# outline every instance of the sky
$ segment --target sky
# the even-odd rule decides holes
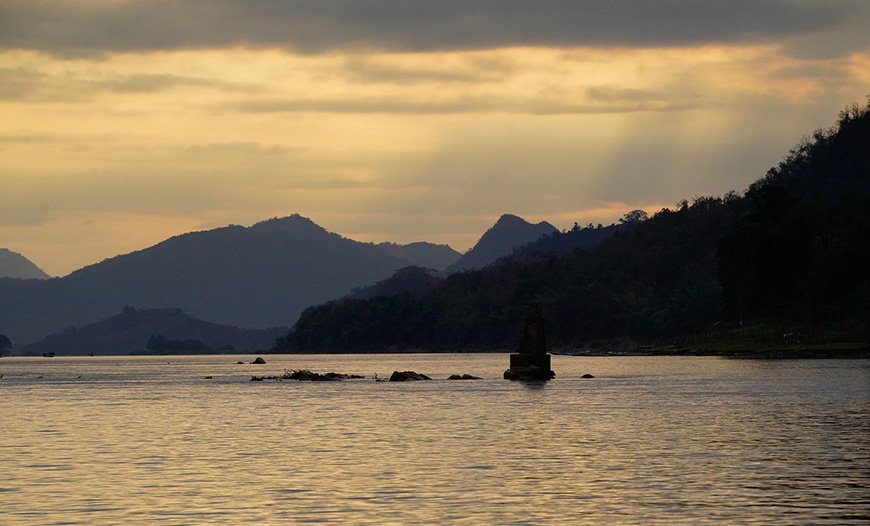
[[[144,248],[176,234],[300,213],[331,231],[362,241],[432,241],[466,251],[503,212],[565,228],[575,223],[612,223],[629,210],[640,208],[651,213],[685,199],[742,190],[776,164],[804,136],[833,123],[846,104],[866,101],[870,90],[870,5],[866,0],[552,0],[394,0],[271,1],[3,0],[0,4],[0,245],[25,255],[56,277],[115,255]]]

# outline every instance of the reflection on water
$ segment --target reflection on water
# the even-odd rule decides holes
[[[864,524],[870,517],[870,363],[866,360],[765,362],[676,357],[650,358],[553,357],[557,379],[544,385],[502,381],[507,355],[452,355],[314,356],[266,356],[268,365],[237,365],[238,356],[1,359],[0,364],[0,524],[282,524],[286,523],[427,524],[573,524],[652,523]],[[431,382],[379,383],[369,380],[310,383],[249,381],[251,375],[280,374],[285,367],[386,376],[393,370],[416,370],[437,379]],[[478,381],[438,381],[456,372],[484,377]]]

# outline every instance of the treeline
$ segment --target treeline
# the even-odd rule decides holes
[[[505,261],[483,270],[454,274],[424,295],[398,294],[361,300],[343,299],[305,310],[289,335],[278,342],[278,351],[339,352],[410,348],[441,349],[485,349],[513,347],[528,301],[545,301],[549,341],[554,345],[575,345],[592,340],[622,338],[654,342],[696,333],[719,321],[741,323],[825,324],[850,320],[864,328],[870,318],[870,156],[870,105],[849,107],[831,129],[819,131],[799,145],[742,196],[732,192],[723,197],[702,197],[630,222],[595,248]]]

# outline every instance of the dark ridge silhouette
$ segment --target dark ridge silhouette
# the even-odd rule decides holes
[[[442,280],[434,269],[428,269],[414,266],[410,266],[398,270],[390,277],[371,286],[358,288],[348,295],[348,299],[369,299],[381,296],[389,296],[404,293],[419,296],[430,291],[438,285]]]
[[[752,184],[747,193],[756,200],[759,193],[776,189],[794,199],[804,199],[828,206],[833,206],[842,202],[844,198],[855,197],[866,200],[870,198],[870,120],[867,108],[854,103],[842,111],[836,124],[829,128],[817,130],[810,136],[803,138],[778,165],[770,169],[764,177]]]
[[[95,355],[124,354],[138,351],[199,353],[206,352],[245,352],[271,348],[277,337],[286,334],[286,328],[252,330],[206,322],[187,315],[180,309],[173,308],[161,309],[137,309],[126,306],[121,313],[94,323],[77,327],[69,327],[38,342],[24,346],[17,350],[20,354],[37,355],[53,352],[59,355]]]
[[[499,259],[496,263],[516,262],[521,263],[531,263],[546,258],[567,256],[579,249],[587,250],[595,247],[617,232],[631,226],[630,221],[618,224],[580,227],[576,223],[574,228],[565,232],[555,232],[549,235],[544,235],[536,241],[515,249],[511,254]]]
[[[72,325],[82,325],[111,316],[127,304],[150,309],[175,306],[196,317],[217,323],[253,328],[291,325],[305,307],[345,295],[355,288],[371,284],[390,276],[394,271],[413,263],[395,254],[403,252],[401,247],[358,242],[327,231],[305,217],[293,216],[260,222],[250,227],[232,226],[176,236],[143,250],[112,258],[84,268],[64,277],[45,281],[0,279],[0,328],[16,342],[28,343]],[[425,255],[429,247],[440,258],[447,254],[443,248],[420,244],[408,249],[417,261],[429,259]]]
[[[630,212],[616,231],[591,248],[523,256],[484,269],[453,274],[428,293],[417,297],[407,294],[375,297],[367,300],[339,300],[305,310],[284,342],[284,350],[334,352],[416,348],[433,350],[508,349],[515,341],[526,303],[544,300],[548,314],[548,340],[555,346],[617,345],[634,342],[703,344],[706,339],[751,337],[751,345],[799,342],[821,349],[838,342],[858,350],[870,348],[870,185],[870,104],[846,109],[836,125],[805,140],[742,196],[732,192],[722,197],[699,197],[648,217],[639,211]],[[539,241],[539,248],[549,243],[553,236]]]
[[[47,279],[51,277],[43,271],[36,265],[21,254],[4,248],[0,248],[0,278],[37,279]]]
[[[864,313],[870,319],[870,175],[870,109],[854,105],[841,112],[837,126],[816,132],[789,152],[787,157],[747,190],[747,211],[736,226],[724,236],[719,245],[719,277],[725,291],[725,313],[728,318],[739,321],[773,317],[790,319],[803,325],[842,320]]]
[[[539,239],[543,236],[559,232],[556,228],[547,222],[532,224],[517,216],[505,214],[489,229],[485,232],[476,245],[454,263],[445,269],[445,273],[449,274],[465,270],[472,270],[482,268],[505,256],[509,255],[515,250]]]

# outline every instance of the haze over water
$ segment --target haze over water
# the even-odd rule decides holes
[[[252,356],[57,358],[3,358],[0,362],[0,524],[234,524],[341,523],[364,524],[704,524],[861,524],[870,518],[870,360],[749,361],[682,357],[553,357],[557,379],[544,385],[502,381],[507,355],[368,355],[364,356],[266,356],[267,365],[236,365]],[[343,382],[249,382],[251,375],[280,374],[285,367],[387,376],[393,370],[416,370],[437,379],[431,382],[377,383],[369,379]],[[444,381],[453,372],[483,376],[479,381]]]

